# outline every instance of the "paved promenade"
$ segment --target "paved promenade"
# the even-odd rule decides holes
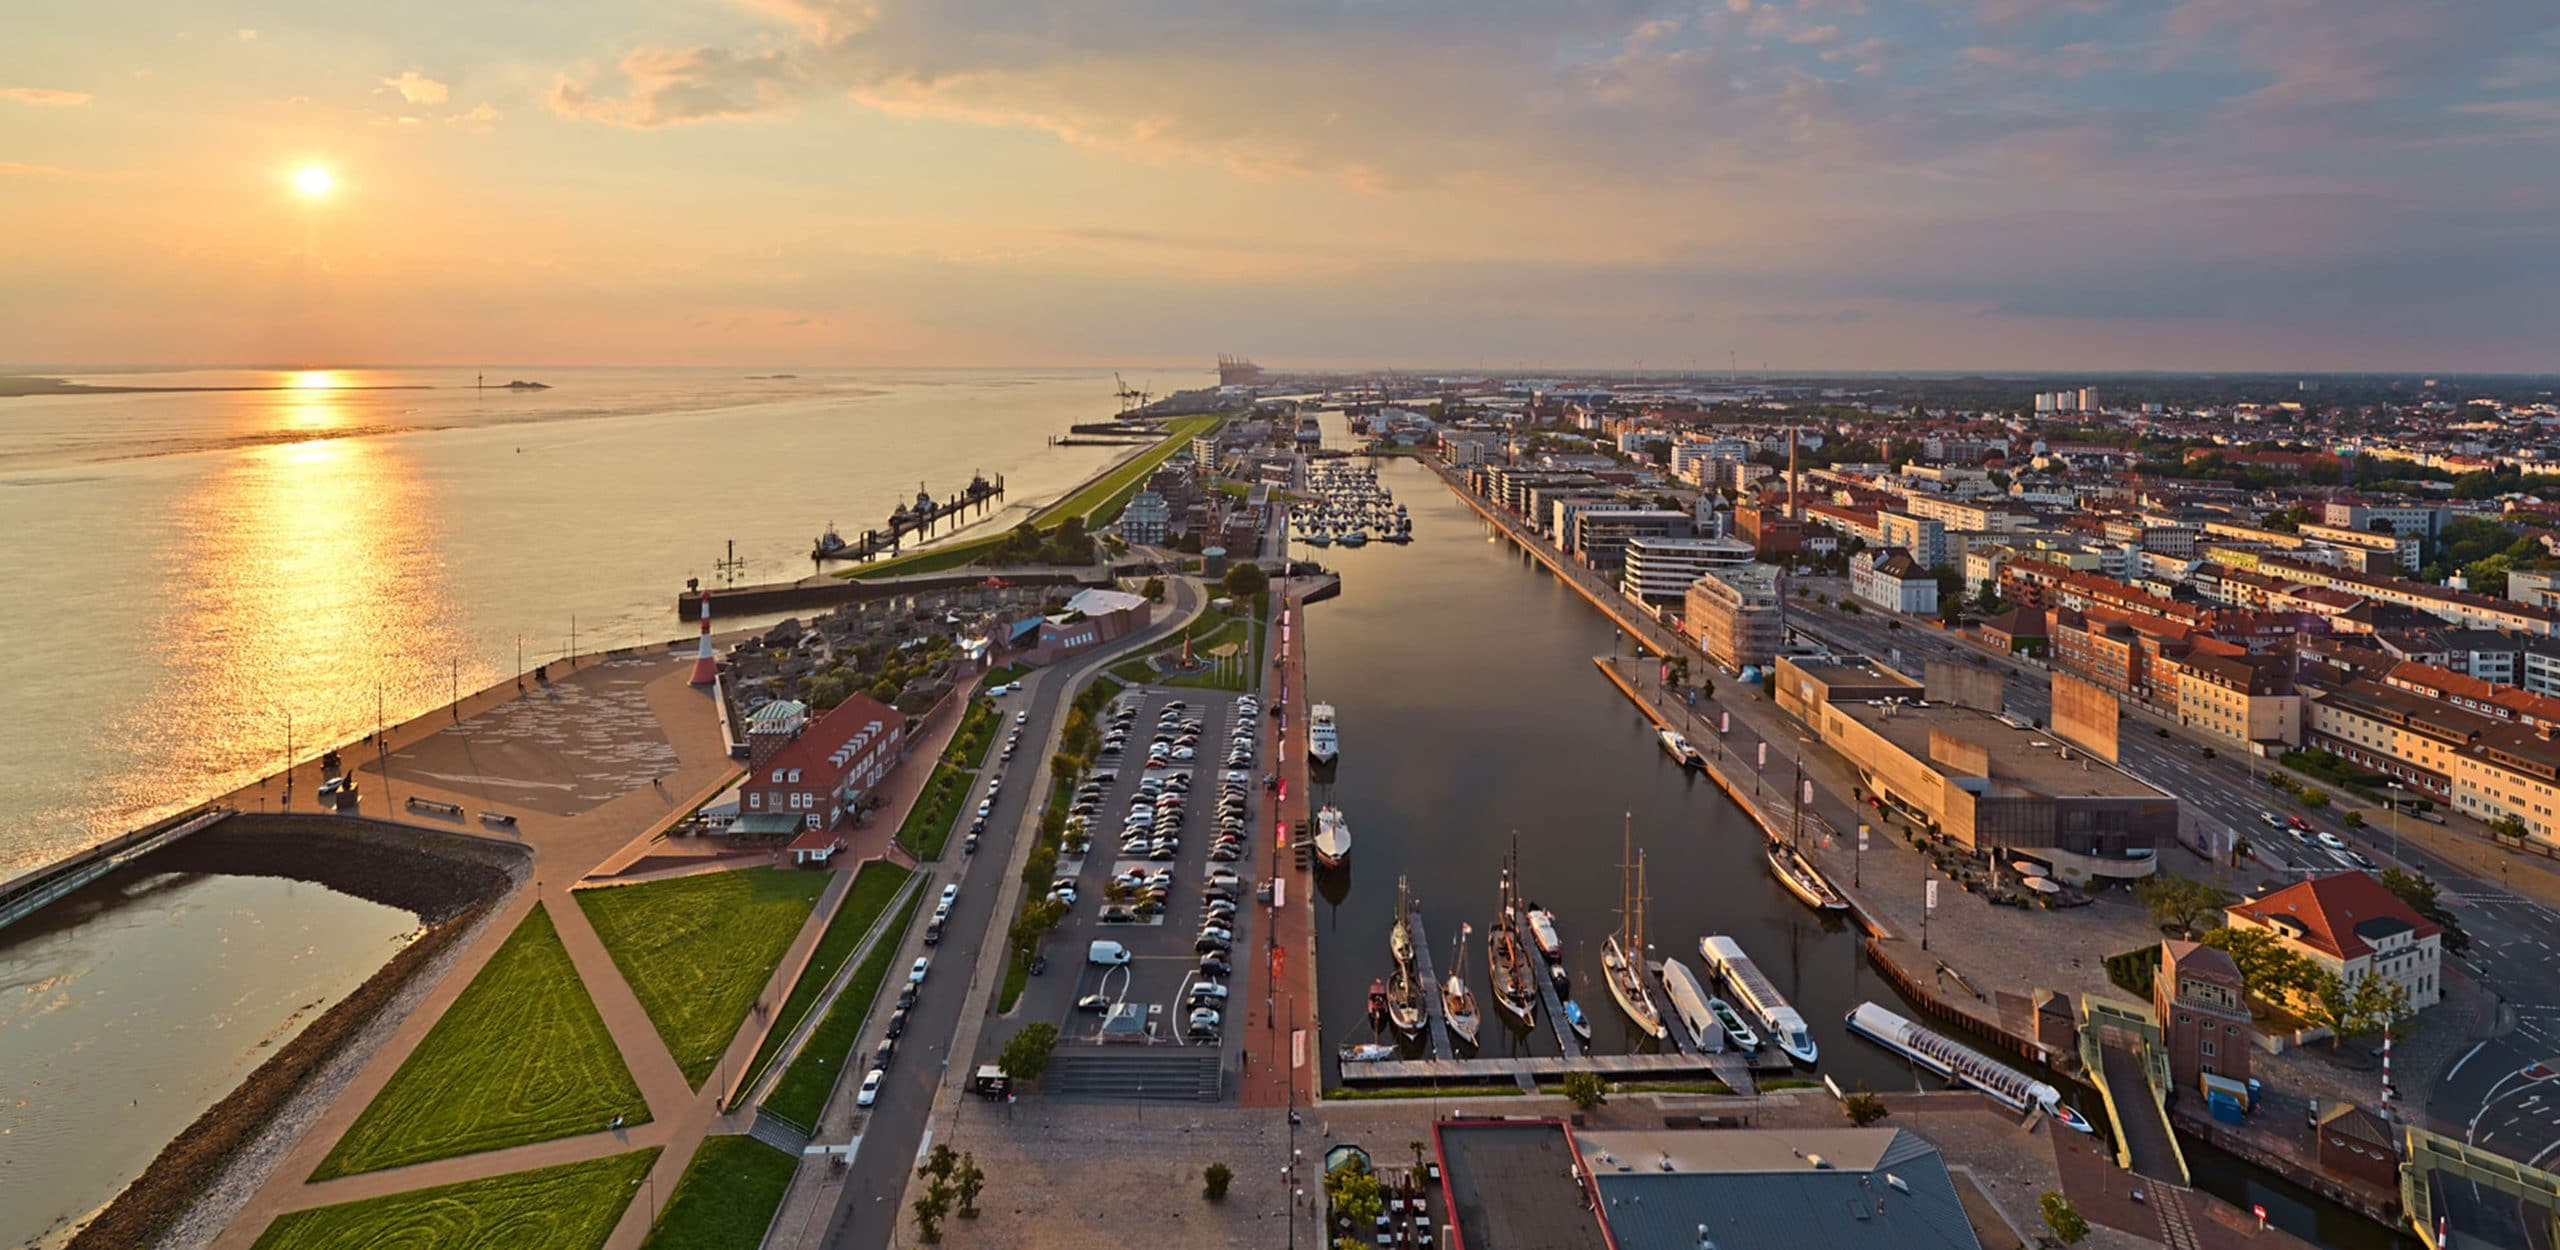
[[[663,842],[667,827],[734,780],[738,766],[726,753],[709,694],[690,685],[691,656],[672,652],[553,666],[552,685],[505,683],[387,733],[371,761],[347,753],[363,782],[365,814],[416,824],[454,824],[409,811],[407,798],[518,814],[511,835],[534,853],[533,880],[501,903],[490,921],[385,1040],[330,1097],[329,1104],[231,1220],[214,1246],[247,1248],[284,1212],[654,1147],[664,1151],[606,1244],[612,1250],[635,1249],[705,1135],[746,1132],[753,1110],[723,1114],[718,1103],[753,1058],[769,1016],[749,1015],[700,1091],[692,1088],[572,895]],[[651,1112],[645,1124],[313,1183],[306,1179],[526,915],[545,907]],[[782,958],[761,999],[782,1002],[864,860],[882,855],[960,719],[954,699],[923,723],[905,762],[881,788],[885,804],[836,860],[836,877]],[[527,701],[580,703],[579,693],[647,708],[650,724],[631,717],[610,739],[557,759],[492,746],[489,740],[519,741]],[[651,735],[664,744],[665,771],[624,772],[625,790],[587,805],[555,803],[545,812],[509,802],[529,786],[578,783],[592,790],[614,774],[590,756],[655,758]],[[764,865],[774,857],[754,854],[644,874],[654,878]],[[414,776],[402,761],[474,761],[473,772]],[[261,790],[282,801],[280,782]]]

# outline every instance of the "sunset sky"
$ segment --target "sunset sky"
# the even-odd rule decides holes
[[[1675,6],[1601,0],[612,0],[242,3],[22,0],[0,24],[0,362],[270,363],[1199,364],[1226,350],[1266,362],[1521,367],[2034,368],[2560,370],[2560,5],[2546,0],[1730,0]]]

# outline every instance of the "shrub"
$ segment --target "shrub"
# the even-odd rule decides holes
[[[1212,1162],[1204,1171],[1204,1197],[1212,1201],[1222,1201],[1229,1190],[1233,1174],[1230,1168],[1222,1162]]]

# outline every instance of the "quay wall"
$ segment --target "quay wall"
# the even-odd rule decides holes
[[[2174,1129],[2213,1146],[2378,1222],[2397,1228],[2403,1227],[2398,1190],[2385,1194],[2363,1186],[2352,1184],[2310,1165],[2298,1157],[2270,1148],[2248,1134],[2194,1113],[2190,1106],[2180,1103],[2169,1110]]]
[[[826,607],[911,594],[968,588],[983,583],[991,571],[976,569],[869,580],[822,575],[793,582],[760,584],[704,592],[688,591],[678,594],[675,605],[678,618],[688,621],[695,619],[707,594],[713,617],[765,614]],[[1109,584],[1109,574],[1103,569],[994,570],[1009,584],[1019,586],[1080,586]]]
[[[1630,611],[1633,606],[1620,597],[1598,595],[1562,566],[1562,557],[1542,542],[1520,532],[1520,523],[1481,499],[1437,464],[1431,464],[1432,471],[1451,489],[1454,495],[1488,521],[1494,524],[1513,544],[1547,567],[1566,586],[1574,590],[1628,633],[1640,645],[1657,656],[1667,655],[1667,648],[1657,635],[1666,631],[1657,619]]]

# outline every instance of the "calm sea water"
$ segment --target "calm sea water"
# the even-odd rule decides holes
[[[669,638],[684,631],[671,606],[686,576],[711,577],[732,538],[750,581],[806,575],[809,543],[827,525],[874,526],[920,483],[946,496],[980,470],[1009,482],[1000,522],[1058,494],[1119,453],[1110,447],[1050,448],[1046,437],[1113,411],[1110,374],[1079,371],[831,371],[756,380],[736,371],[539,369],[546,392],[479,391],[463,370],[154,373],[83,378],[106,385],[275,387],[280,389],[0,398],[0,578],[13,600],[0,658],[0,878],[272,770],[283,761],[289,730],[300,755],[371,731],[377,703],[393,721],[446,702],[456,682],[468,689],[564,651],[574,626],[581,649]]]
[[[123,1188],[171,1138],[416,934],[415,915],[311,885],[280,879],[120,870],[0,934],[0,1244],[52,1246]]]
[[[728,371],[540,369],[547,392],[478,391],[461,370],[101,375],[98,384],[266,389],[0,398],[0,581],[15,593],[0,657],[0,878],[272,771],[284,760],[289,726],[300,757],[371,731],[378,712],[395,722],[511,672],[577,646],[589,650],[679,636],[672,600],[689,575],[712,579],[733,538],[743,581],[800,577],[821,528],[876,525],[921,483],[946,496],[978,471],[1006,476],[1009,497],[986,523],[1008,524],[1124,452],[1108,447],[1051,448],[1047,437],[1112,411],[1111,375],[1072,371],[826,372],[756,380]],[[313,1017],[363,980],[415,929],[415,917],[313,886],[249,877],[122,873],[0,934],[0,1244],[48,1243],[120,1190],[174,1134]]]

